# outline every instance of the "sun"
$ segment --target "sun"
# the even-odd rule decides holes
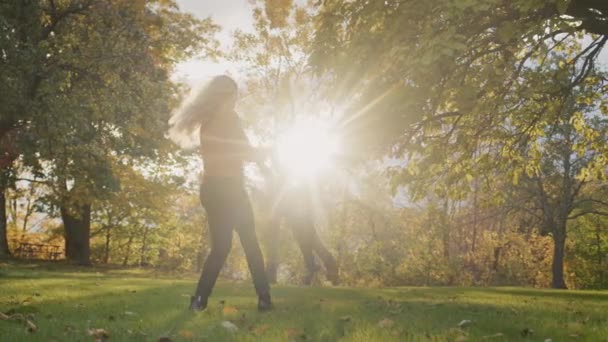
[[[324,122],[316,120],[301,120],[296,122],[281,135],[277,141],[277,150],[280,167],[287,172],[291,179],[296,180],[309,180],[315,177],[322,171],[331,167],[333,162],[333,158],[340,150],[340,143],[338,137],[333,133],[328,124]]]

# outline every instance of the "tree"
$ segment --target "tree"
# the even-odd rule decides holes
[[[366,120],[367,133],[360,137],[360,145],[376,144],[382,152],[406,159],[409,172],[401,173],[393,181],[404,184],[412,170],[438,180],[427,191],[437,190],[452,196],[475,189],[473,181],[478,174],[492,170],[508,173],[515,178],[523,172],[538,170],[540,160],[521,153],[528,150],[527,145],[543,138],[543,128],[559,110],[558,104],[546,101],[560,95],[562,100],[575,88],[591,78],[596,69],[595,60],[608,39],[606,3],[594,1],[506,1],[472,0],[466,1],[401,2],[325,1],[320,10],[313,63],[319,70],[330,70],[334,76],[338,96],[355,97],[351,112],[365,111],[358,120]],[[551,56],[555,52],[566,55],[557,69]],[[599,98],[591,97],[600,112],[606,113],[607,109]],[[530,85],[540,86],[547,77],[557,80],[537,91]],[[600,154],[606,153],[601,148],[596,150]],[[562,286],[557,279],[553,286]],[[591,42],[581,45],[585,38]]]
[[[148,159],[124,159],[115,160],[113,167],[115,173],[121,184],[121,191],[115,192],[103,200],[98,201],[93,208],[92,216],[95,222],[91,236],[97,242],[95,258],[107,264],[122,258],[124,264],[132,264],[132,256],[139,260],[136,264],[142,266],[147,266],[157,261],[154,252],[163,249],[167,250],[171,243],[165,240],[164,235],[168,241],[172,234],[182,230],[175,222],[178,216],[180,203],[184,197],[190,198],[192,193],[183,188],[184,182],[183,177],[175,175],[175,170],[185,166],[183,158],[178,155],[170,154],[162,162]],[[180,225],[194,225],[200,227],[200,220],[193,219],[192,223]],[[118,250],[121,244],[123,251]]]
[[[18,149],[25,163],[51,180],[65,226],[67,258],[86,265],[89,261],[90,214],[92,201],[118,188],[107,156],[158,156],[162,154],[168,114],[176,103],[179,88],[169,79],[172,66],[179,60],[194,55],[202,48],[206,54],[213,53],[214,43],[210,38],[217,29],[209,19],[201,21],[181,12],[172,1],[73,1],[64,2],[15,1],[3,6],[3,28],[15,34],[8,34],[9,48],[2,61],[8,65],[6,77],[15,85],[8,91],[11,101],[2,111],[2,126],[19,130]]]
[[[571,272],[575,274],[573,281],[578,288],[606,288],[608,279],[608,267],[605,266],[608,262],[608,233],[605,228],[606,226],[606,217],[595,215],[587,215],[577,219],[573,222],[572,233],[568,236],[571,243],[567,257]]]
[[[516,159],[523,161],[524,168],[513,170],[513,180],[522,193],[519,204],[515,203],[515,207],[532,214],[539,219],[541,233],[550,234],[554,242],[552,271],[553,275],[552,286],[556,288],[566,288],[564,273],[564,255],[566,248],[567,229],[569,220],[592,213],[606,214],[603,202],[596,191],[587,191],[587,187],[597,187],[606,177],[604,156],[608,123],[600,109],[606,99],[602,89],[605,85],[605,76],[600,73],[591,73],[587,79],[577,85],[572,85],[573,77],[559,66],[565,64],[563,58],[549,57],[554,68],[550,73],[538,73],[532,70],[526,73],[530,88],[527,96],[520,99],[521,104],[518,112],[523,116],[543,110],[543,117],[536,120],[535,124],[528,129],[533,133],[526,135]],[[541,79],[548,88],[543,89],[540,85]],[[564,82],[572,86],[566,87],[558,85]]]

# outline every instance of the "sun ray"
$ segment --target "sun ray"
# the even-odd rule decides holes
[[[392,91],[399,85],[395,84],[390,87],[384,92],[364,106],[358,111],[341,122],[340,123],[340,127],[345,127],[352,122],[358,119],[362,116],[368,113],[369,109],[381,101]]]

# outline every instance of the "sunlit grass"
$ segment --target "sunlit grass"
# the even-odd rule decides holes
[[[276,307],[275,312],[260,314],[255,311],[256,300],[250,284],[219,284],[212,298],[208,311],[196,314],[187,311],[188,298],[195,284],[195,278],[177,279],[155,277],[144,272],[96,270],[62,267],[51,269],[18,265],[3,265],[0,274],[0,311],[28,315],[38,327],[37,332],[27,333],[23,324],[13,321],[0,321],[0,341],[62,341],[93,340],[86,332],[91,328],[102,328],[109,332],[111,341],[155,341],[163,335],[175,341],[198,340],[221,341],[227,340],[250,341],[336,341],[466,340],[479,340],[484,337],[496,340],[543,340],[550,338],[555,341],[572,339],[602,341],[608,336],[608,292],[598,292],[537,290],[520,288],[402,288],[378,289],[275,287],[273,291]],[[239,327],[239,332],[231,333],[219,325],[227,320]],[[462,329],[457,326],[463,319],[472,321],[471,325]]]

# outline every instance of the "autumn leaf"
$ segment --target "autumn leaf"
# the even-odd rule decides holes
[[[188,330],[182,330],[178,332],[179,336],[185,339],[192,339],[194,335],[192,331]]]
[[[533,330],[528,328],[524,328],[521,332],[521,336],[526,337],[533,335],[534,331]]]
[[[238,311],[235,307],[229,306],[227,306],[223,308],[222,311],[224,315],[229,315],[238,313]]]
[[[31,321],[30,320],[26,320],[26,330],[28,333],[32,333],[38,330],[37,326]]]
[[[235,324],[229,321],[223,321],[222,323],[221,321],[221,326],[227,330],[228,331],[234,333],[238,331],[239,329]]]
[[[110,336],[109,332],[104,329],[98,328],[91,328],[93,329],[88,329],[88,333],[89,335],[94,337],[96,342],[103,342],[107,340]]]
[[[378,322],[378,327],[383,328],[389,328],[393,326],[394,325],[394,321],[390,319],[386,318],[385,318]]]
[[[264,324],[256,327],[252,327],[251,332],[256,335],[261,335],[265,333],[270,327],[268,324]]]
[[[462,320],[458,325],[458,327],[463,328],[465,328],[471,325],[472,323],[472,321],[470,320]]]
[[[10,315],[9,319],[12,320],[20,322],[24,322],[26,320],[23,314],[17,313]]]
[[[348,315],[340,317],[340,320],[345,322],[349,322],[352,321],[352,316]]]
[[[488,339],[499,338],[504,337],[504,334],[499,332],[500,333],[498,333],[491,335],[482,336],[482,339]]]
[[[285,330],[285,334],[286,334],[289,339],[290,337],[290,339],[301,335],[304,334],[303,330],[296,328],[289,328]]]

